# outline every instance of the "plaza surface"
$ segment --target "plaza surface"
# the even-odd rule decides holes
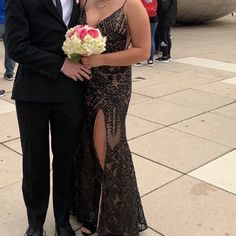
[[[178,26],[173,31],[173,62],[169,64],[155,64],[153,68],[145,66],[133,69],[133,94],[128,114],[127,125],[129,144],[132,151],[140,191],[149,227],[141,236],[236,236],[236,16],[228,16],[204,25],[194,26]],[[22,236],[27,226],[26,214],[21,193],[21,150],[14,103],[11,99],[12,82],[6,81],[0,78],[0,89],[7,89],[7,95],[0,98],[0,236]],[[51,203],[45,228],[48,236],[54,235],[54,224]],[[72,219],[73,226],[79,236],[80,225]],[[3,48],[1,43],[1,78],[3,71]]]

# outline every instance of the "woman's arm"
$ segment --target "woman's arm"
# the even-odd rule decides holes
[[[122,51],[118,52],[105,54],[95,55],[88,57],[82,57],[82,61],[85,66],[96,67],[105,65],[110,66],[126,66],[131,65],[137,62],[148,59],[150,55],[150,46],[151,42],[150,35],[150,25],[148,16],[146,11],[143,6],[141,1],[133,0],[128,0],[124,8],[127,17],[128,25],[132,43],[132,47]]]

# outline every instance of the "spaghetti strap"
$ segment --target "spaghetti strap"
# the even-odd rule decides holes
[[[86,0],[84,5],[83,8],[84,9],[86,5],[88,0]]]
[[[127,1],[128,0],[125,0],[125,1],[122,6],[122,9],[124,7]],[[87,1],[88,0],[86,0],[86,1]]]

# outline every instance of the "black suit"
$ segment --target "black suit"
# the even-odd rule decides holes
[[[13,90],[13,97],[16,101],[17,113],[20,131],[23,154],[23,193],[28,215],[29,225],[34,228],[41,228],[44,223],[47,211],[50,188],[49,141],[49,124],[51,129],[53,160],[53,189],[54,211],[55,218],[57,226],[66,226],[69,221],[69,211],[71,196],[70,182],[74,151],[75,147],[78,142],[79,130],[83,112],[82,99],[83,101],[83,87],[81,82],[75,82],[61,73],[60,71],[63,65],[65,57],[61,48],[64,40],[67,27],[60,17],[56,8],[51,0],[7,0],[6,40],[8,52],[10,57],[19,63]],[[70,27],[74,26],[77,22],[79,15],[78,7],[74,1],[73,9],[69,26]]]

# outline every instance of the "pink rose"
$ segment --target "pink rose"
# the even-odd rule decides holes
[[[76,30],[72,30],[68,32],[67,32],[66,36],[69,38],[70,38],[74,35],[75,31]]]
[[[84,28],[77,28],[76,31],[77,36],[82,40],[84,39],[84,38],[88,33],[86,29]]]
[[[99,34],[97,29],[89,29],[87,33],[91,36],[91,37],[96,38],[100,35]]]

